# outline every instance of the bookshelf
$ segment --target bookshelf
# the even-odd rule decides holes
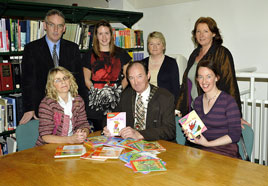
[[[143,17],[143,13],[139,12],[126,11],[110,9],[92,8],[86,7],[72,6],[52,4],[41,3],[31,2],[26,2],[10,0],[0,0],[0,18],[9,18],[23,20],[43,20],[47,12],[51,9],[57,9],[61,11],[65,15],[66,23],[78,23],[82,22],[88,24],[95,24],[98,20],[104,19],[112,23],[121,23],[127,27],[130,28]],[[23,51],[13,52],[0,52],[0,61],[7,58],[11,56],[21,56],[23,53]],[[0,92],[0,95],[5,95],[11,93],[15,93],[20,92],[20,89],[15,89],[14,91],[10,91]],[[15,132],[15,130],[0,133],[0,136],[5,136]],[[126,49],[132,51],[143,51],[143,48],[134,48],[132,49]],[[84,53],[83,49],[81,52]]]

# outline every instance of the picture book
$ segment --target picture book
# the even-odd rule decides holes
[[[143,151],[157,151],[162,152],[166,150],[161,144],[156,141],[147,141],[143,140],[138,143],[139,147],[139,149],[141,149]]]
[[[163,163],[160,159],[142,159],[140,160],[136,160],[130,161],[131,164],[134,171],[134,172],[138,172],[153,171],[165,171],[166,169],[165,165]]]
[[[119,159],[127,163],[128,163],[133,160],[135,160],[141,157],[146,156],[151,158],[149,159],[153,159],[157,158],[157,156],[148,152],[141,152],[132,151],[125,153],[121,155],[120,155]]]
[[[118,147],[107,147],[101,146],[103,147],[98,147],[92,155],[91,157],[94,158],[105,158],[114,159],[118,159],[123,149],[124,148]]]
[[[207,130],[207,129],[203,122],[197,114],[195,110],[192,111],[180,119],[179,122],[184,130],[188,130],[188,132],[192,133],[194,137],[196,137],[202,133]]]
[[[92,158],[92,155],[95,151],[96,150],[92,148],[90,149],[86,152],[86,153],[79,157],[82,159],[94,160],[99,161],[104,161],[107,159],[105,158]]]
[[[111,136],[118,136],[121,129],[126,127],[126,112],[114,112],[112,113],[107,113],[107,127],[111,134]]]
[[[94,137],[89,137],[85,139],[84,144],[86,146],[92,148],[101,146],[108,141],[108,137],[104,136],[92,136]]]
[[[117,146],[117,144],[123,140],[123,138],[115,137],[109,137],[108,140],[102,145],[111,146]]]
[[[125,147],[125,145],[129,143],[136,142],[137,140],[130,138],[126,138],[128,139],[125,139],[118,143],[117,146],[120,146]]]
[[[71,157],[79,156],[83,155],[86,151],[85,147],[82,145],[61,145],[57,147],[56,150],[54,157],[54,158],[58,158]]]
[[[136,140],[138,141],[129,142],[131,143],[124,144],[124,147],[128,148],[132,150],[138,151],[142,151],[142,148],[140,147],[144,146],[139,144],[143,143],[141,141],[143,140]]]

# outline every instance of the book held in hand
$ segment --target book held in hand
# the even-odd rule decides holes
[[[188,130],[188,132],[190,132],[195,137],[199,136],[202,133],[207,130],[207,129],[203,122],[198,115],[194,109],[193,111],[192,111],[180,119],[179,122],[184,130]]]
[[[73,157],[77,157],[77,156],[79,157],[85,153],[86,153],[86,148],[82,145],[61,145],[57,147],[56,150],[54,157],[54,158],[58,158]]]
[[[114,112],[112,113],[107,113],[107,127],[111,134],[111,136],[118,136],[121,129],[126,127],[126,112]]]

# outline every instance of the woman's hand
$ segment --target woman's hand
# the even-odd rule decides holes
[[[82,129],[78,129],[71,137],[71,143],[83,143],[87,136],[88,135],[86,130]]]
[[[210,142],[201,134],[200,135],[196,137],[191,133],[186,130],[185,129],[184,133],[186,136],[188,141],[192,142],[193,143],[207,147],[210,146]]]

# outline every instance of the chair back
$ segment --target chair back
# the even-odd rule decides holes
[[[186,138],[185,137],[180,124],[179,121],[180,117],[176,116],[175,118],[176,124],[176,141],[178,144],[185,145]]]
[[[18,147],[18,151],[24,150],[27,149],[34,147],[39,135],[39,130],[38,132],[39,124],[39,120],[32,120],[27,123],[22,125],[19,125],[16,129],[16,138]]]
[[[242,127],[242,137],[241,137],[239,142],[238,143],[239,148],[239,152],[243,160],[251,161],[250,160],[250,158],[252,153],[254,138],[254,133],[251,127],[247,125],[242,125],[244,126],[244,130]]]

